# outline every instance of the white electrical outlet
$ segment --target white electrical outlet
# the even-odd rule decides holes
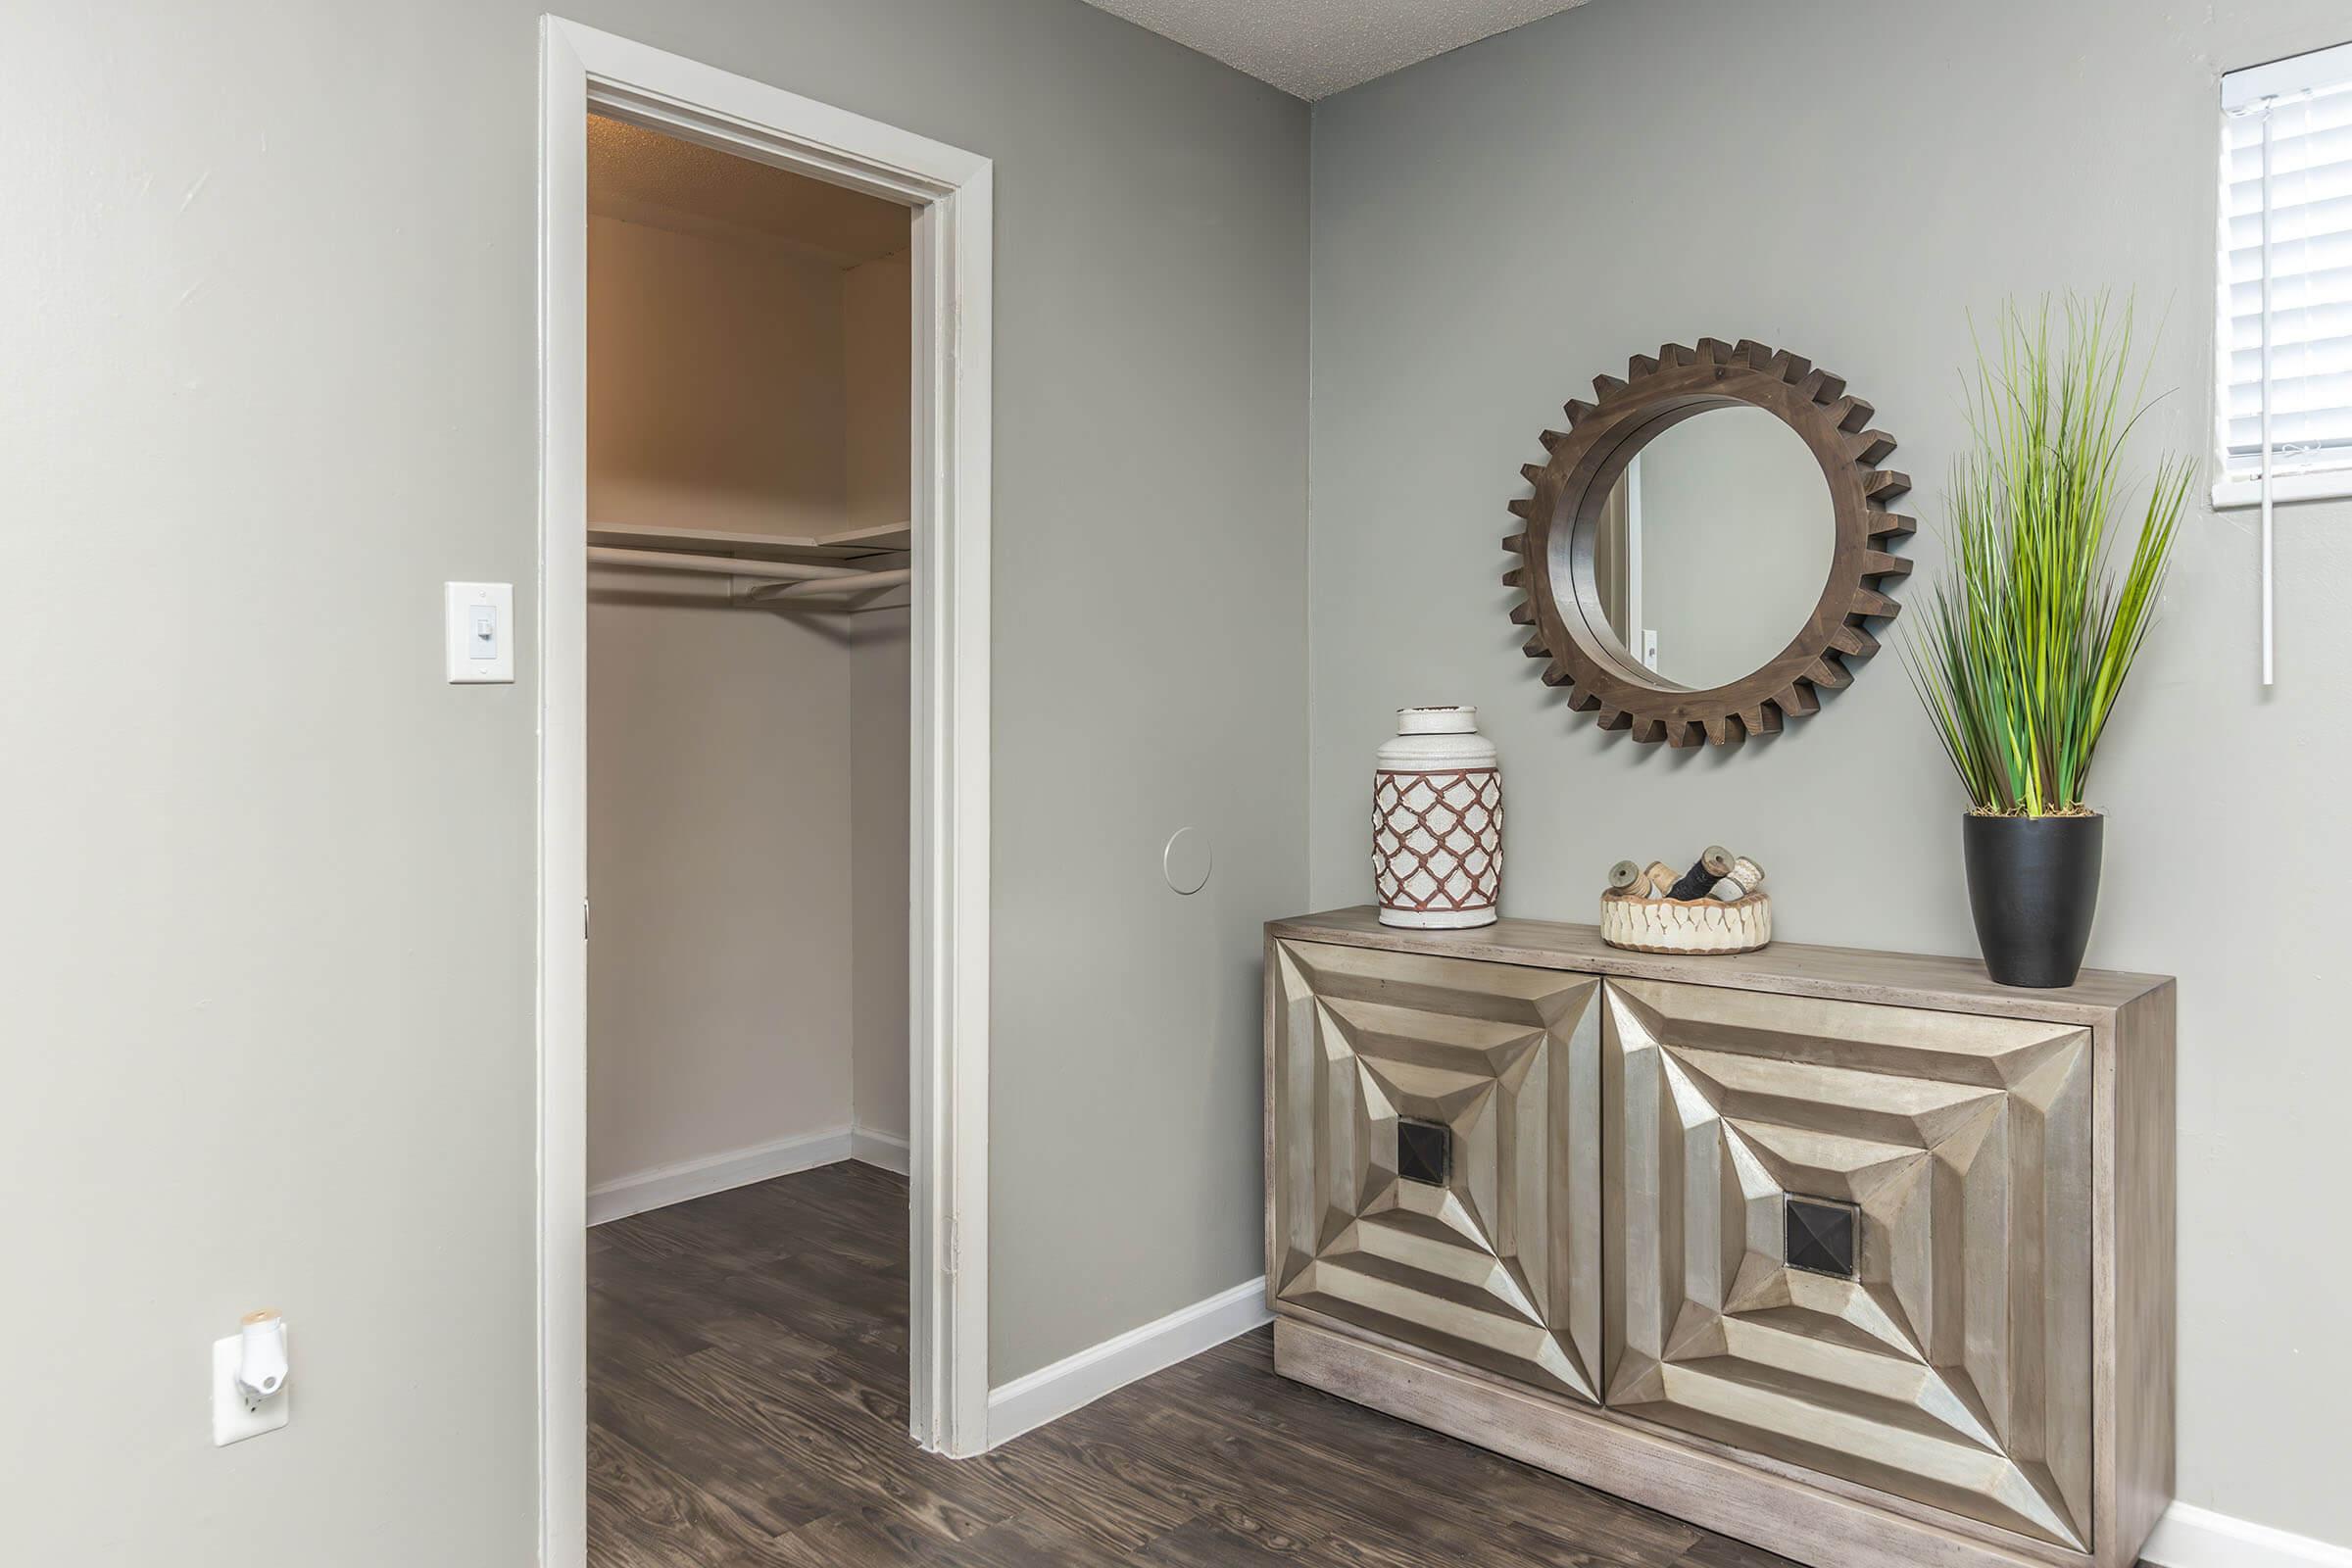
[[[257,1403],[248,1401],[237,1381],[243,1353],[242,1336],[234,1335],[214,1342],[212,1363],[212,1403],[214,1446],[223,1446],[282,1428],[289,1422],[290,1382],[272,1396]]]

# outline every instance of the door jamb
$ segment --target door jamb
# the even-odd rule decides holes
[[[990,605],[993,167],[990,160],[786,91],[551,15],[542,19],[539,297],[540,437],[538,936],[538,1286],[540,1560],[544,1568],[579,1568],[585,1562],[586,712],[586,117],[594,111],[898,202],[912,209],[913,356],[910,900],[910,1430],[918,1444],[956,1456],[981,1453],[987,1445],[987,1095],[989,1048]]]

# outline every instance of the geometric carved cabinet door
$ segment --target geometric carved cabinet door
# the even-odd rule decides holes
[[[1270,956],[1269,1127],[1274,1130],[1268,1273],[1280,1302],[1392,1338],[1549,1395],[1595,1401],[1600,1330],[1598,981],[1544,969],[1283,940]]]
[[[1604,989],[1605,1404],[1624,1413],[2080,1551],[2091,1546],[2091,1047],[2082,1027],[1648,981],[1608,981]]]

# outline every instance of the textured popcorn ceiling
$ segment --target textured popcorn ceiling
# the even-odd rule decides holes
[[[1468,43],[1567,9],[1582,0],[1088,0],[1094,4],[1304,99],[1312,101]]]

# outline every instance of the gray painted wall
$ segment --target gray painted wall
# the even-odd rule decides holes
[[[309,1564],[514,1568],[533,1544],[533,685],[454,691],[440,681],[441,581],[511,579],[530,602],[536,547],[534,219],[538,91],[536,0],[432,0],[397,7],[144,4],[8,9],[0,130],[0,669],[1,952],[1,1189],[14,1194],[0,1324],[24,1419],[0,1438],[11,1559],[84,1564]],[[992,155],[998,162],[994,1380],[1008,1379],[1257,1272],[1256,921],[1303,903],[1305,108],[1074,0],[580,0],[579,19]],[[203,1396],[208,1343],[260,1303],[295,1324],[294,1425],[260,1442],[214,1451]],[[1158,882],[1158,845],[1188,820],[1217,837],[1219,876],[1190,902]],[[418,1336],[438,1311],[462,1311],[471,1334],[426,1369]]]
[[[2043,288],[2135,286],[2152,318],[2173,306],[2153,385],[2173,389],[2146,434],[2202,454],[2209,442],[2218,74],[2352,34],[2341,0],[2233,0],[2186,9],[2117,0],[1755,4],[1602,0],[1326,101],[1315,119],[1311,608],[1313,903],[1362,902],[1369,759],[1399,703],[1474,702],[1502,751],[1510,808],[1506,913],[1584,920],[1614,858],[1686,860],[1709,840],[1738,846],[1770,866],[1785,937],[1945,953],[1973,953],[1956,842],[1962,803],[1891,654],[1788,735],[1730,757],[1660,754],[1603,735],[1548,698],[1507,618],[1497,543],[1539,431],[1631,353],[1704,334],[1757,337],[1837,368],[1878,406],[1929,519],[1962,425],[1957,370],[1971,360],[1967,312]],[[2155,639],[2092,782],[2112,819],[2105,895],[2091,961],[2181,976],[2181,1495],[2195,1504],[2352,1544],[2352,1495],[2341,1486],[2340,1407],[2352,1357],[2339,1318],[2352,1279],[2341,1246],[2312,1234],[2342,1183],[2342,1105],[2352,1093],[2341,1009],[2341,896],[2326,879],[2264,872],[2300,863],[2340,804],[2352,714],[2341,656],[2341,605],[2352,588],[2352,507],[2281,512],[2278,687],[2258,688],[2253,517],[2191,512]]]

